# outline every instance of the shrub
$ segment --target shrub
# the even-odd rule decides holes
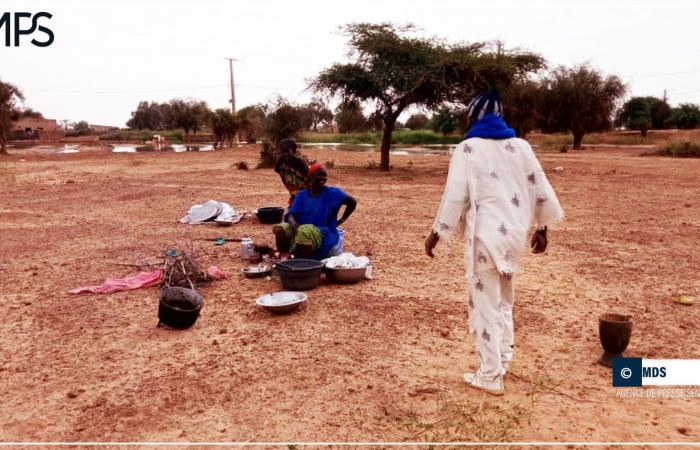
[[[410,116],[406,122],[405,127],[412,130],[424,129],[428,127],[429,119],[425,114],[420,113],[414,114]]]
[[[700,143],[690,142],[673,142],[666,145],[666,147],[658,151],[657,154],[664,156],[678,157],[685,158],[689,157],[700,158]]]

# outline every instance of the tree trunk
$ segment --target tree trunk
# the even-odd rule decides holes
[[[7,154],[6,145],[6,143],[4,139],[0,139],[0,155]]]
[[[574,138],[573,145],[573,149],[577,150],[581,150],[582,148],[582,140],[585,133],[581,132],[574,132],[573,134]]]
[[[391,120],[389,121],[385,120],[384,123],[381,148],[381,152],[380,171],[390,171],[389,160],[392,134],[396,123],[396,119]]]
[[[645,129],[641,129],[640,132],[641,130],[641,135],[642,137],[646,137],[647,135],[647,131],[649,130]]]

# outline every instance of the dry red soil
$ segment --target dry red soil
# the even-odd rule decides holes
[[[340,186],[359,200],[358,209],[346,224],[346,249],[372,258],[375,279],[348,286],[323,284],[309,293],[309,302],[293,315],[273,316],[255,306],[257,296],[281,289],[276,281],[244,279],[238,244],[219,246],[196,240],[203,263],[220,265],[230,277],[201,288],[206,303],[194,328],[178,331],[157,327],[158,288],[103,295],[69,295],[69,289],[138,270],[113,263],[134,264],[199,238],[250,235],[258,242],[271,242],[271,228],[249,217],[231,228],[180,225],[177,221],[192,204],[216,198],[243,209],[285,204],[287,195],[273,170],[236,170],[232,164],[242,160],[255,167],[258,148],[250,146],[216,152],[113,154],[102,148],[75,154],[51,154],[16,150],[0,160],[0,399],[0,441],[359,441],[363,442],[485,440],[536,441],[700,441],[700,398],[618,398],[609,370],[599,365],[598,315],[607,312],[631,313],[635,323],[627,355],[651,358],[700,358],[700,298],[693,307],[676,304],[673,297],[682,293],[700,296],[700,161],[640,156],[642,150],[614,148],[539,154],[568,216],[550,235],[550,247],[544,255],[527,256],[516,284],[516,355],[504,398],[486,397],[461,383],[462,373],[478,363],[467,325],[466,285],[461,243],[440,244],[432,261],[424,254],[423,241],[433,221],[446,177],[448,156],[393,156],[390,174],[366,169],[379,154],[310,150],[305,153],[322,162],[333,161],[328,183]]]

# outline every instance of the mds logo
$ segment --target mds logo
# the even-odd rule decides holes
[[[46,47],[52,44],[54,40],[54,34],[52,30],[43,25],[52,18],[52,14],[45,12],[40,12],[33,14],[29,12],[4,12],[0,18],[0,32],[4,29],[5,46],[8,47],[12,46],[14,36],[14,46],[19,47],[22,35],[31,35],[36,32],[41,33],[33,36],[30,43],[38,47]]]

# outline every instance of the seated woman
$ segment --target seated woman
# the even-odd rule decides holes
[[[322,259],[328,256],[329,251],[338,243],[339,237],[337,227],[348,219],[355,209],[357,204],[355,199],[339,188],[325,186],[327,179],[327,172],[320,164],[314,163],[309,168],[310,187],[297,193],[287,215],[288,222],[273,228],[276,240],[277,250],[283,253],[291,252],[299,257],[306,258]],[[344,204],[345,206],[341,219],[337,218],[340,209]]]

